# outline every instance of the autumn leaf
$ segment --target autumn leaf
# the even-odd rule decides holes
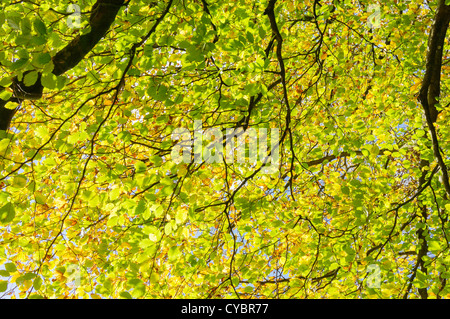
[[[450,133],[448,122],[449,93],[448,6],[444,0],[430,5],[389,0],[381,4],[352,1],[173,1],[113,0],[77,1],[62,0],[56,4],[49,1],[13,1],[0,11],[1,64],[0,92],[0,291],[5,298],[156,299],[210,299],[445,298],[450,295],[448,234]]]

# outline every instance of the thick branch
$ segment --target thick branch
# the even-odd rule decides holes
[[[426,70],[423,82],[419,94],[419,99],[423,107],[432,139],[434,155],[442,171],[443,177],[443,182],[447,195],[450,195],[450,186],[447,168],[441,155],[436,130],[434,124],[436,122],[438,113],[436,106],[439,102],[441,69],[442,65],[442,58],[446,34],[450,21],[450,6],[445,5],[445,0],[440,0],[436,11],[434,23],[431,30],[429,39],[426,66]]]
[[[64,73],[68,70],[74,67],[83,59],[86,54],[90,52],[93,48],[107,32],[114,21],[117,14],[120,8],[123,4],[125,0],[98,0],[93,7],[89,23],[92,30],[88,33],[83,35],[79,35],[53,57],[54,69],[52,74],[59,75]]]
[[[442,58],[446,34],[450,21],[450,6],[445,5],[445,0],[440,0],[438,6],[428,42],[428,48],[425,74],[419,94],[419,99],[424,109],[427,119],[433,123],[436,122],[438,113],[436,106],[438,103],[440,92],[440,82],[442,62]]]
[[[330,162],[339,158],[348,157],[351,155],[350,152],[345,151],[335,155],[328,155],[319,159],[311,160],[306,162],[302,162],[302,164],[306,164],[309,166],[313,166],[317,165],[322,164],[327,161],[328,162]],[[357,150],[353,152],[358,156],[363,155],[363,151]],[[390,151],[387,149],[381,149],[378,154],[382,154],[386,151]]]
[[[116,16],[120,8],[124,4],[124,0],[98,0],[93,7],[91,16],[89,22],[90,32],[82,35],[79,35],[54,56],[52,59],[54,65],[53,74],[59,76],[77,65],[94,47],[108,31]],[[40,73],[35,84],[31,86],[25,86],[22,81],[18,81],[17,77],[13,79],[13,84],[10,86],[14,93],[13,97],[7,101],[0,100],[0,130],[7,130],[14,115],[17,109],[11,110],[5,108],[6,102],[20,102],[21,100],[38,99],[42,97],[43,87],[40,80],[41,75]]]

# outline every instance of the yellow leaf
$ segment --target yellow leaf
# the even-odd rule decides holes
[[[21,275],[18,271],[16,274],[11,277],[10,282],[14,283],[18,277],[22,276]]]
[[[149,237],[150,241],[155,242],[158,240],[156,235],[152,233],[153,234],[149,234]]]
[[[19,104],[14,102],[9,101],[9,102],[6,103],[4,107],[7,109],[13,110],[17,108]]]
[[[31,287],[33,282],[30,280],[26,280],[23,282],[23,286],[24,290],[27,290]]]
[[[186,220],[187,216],[187,212],[184,208],[183,210],[180,210],[176,212],[176,214],[175,219],[177,224],[181,224],[182,223]]]
[[[46,202],[46,197],[40,192],[35,192],[35,199],[38,204],[44,205]]]
[[[418,91],[418,88],[421,83],[420,81],[416,81],[418,82],[416,83],[410,87],[410,94],[415,93]]]

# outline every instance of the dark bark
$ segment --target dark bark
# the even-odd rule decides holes
[[[98,0],[93,7],[89,22],[90,26],[90,32],[76,37],[52,58],[54,66],[52,73],[57,76],[62,74],[76,66],[94,47],[106,33],[115,19],[121,6],[124,4],[124,0]],[[8,101],[0,100],[0,130],[7,130],[14,115],[18,109],[11,110],[4,107],[7,102],[14,102],[19,103],[23,100],[38,99],[42,97],[43,88],[40,80],[42,75],[40,73],[35,84],[31,86],[25,86],[23,82],[18,80],[16,76],[13,80],[11,87],[14,93],[12,97]]]
[[[421,102],[426,118],[426,120],[431,136],[434,155],[441,169],[443,177],[443,182],[447,195],[450,195],[450,186],[448,172],[446,165],[441,154],[436,129],[434,124],[437,120],[438,112],[436,105],[439,103],[441,70],[442,66],[442,58],[445,42],[446,33],[450,22],[450,6],[445,5],[445,0],[439,0],[433,24],[428,41],[428,48],[425,74],[419,94],[419,101]]]
[[[450,20],[450,6],[445,5],[445,0],[440,0],[436,12],[428,43],[428,48],[426,64],[426,71],[419,94],[419,99],[423,107],[428,120],[435,124],[437,119],[438,111],[436,108],[440,93],[440,82],[442,62],[442,58],[444,47],[446,34]]]

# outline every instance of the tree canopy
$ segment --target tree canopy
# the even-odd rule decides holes
[[[447,298],[450,294],[449,222],[450,192],[449,53],[447,31],[450,20],[450,1],[367,1],[349,0],[263,1],[179,0],[150,1],[136,0],[83,0],[77,1],[4,1],[0,13],[0,291],[3,297],[30,298]]]

